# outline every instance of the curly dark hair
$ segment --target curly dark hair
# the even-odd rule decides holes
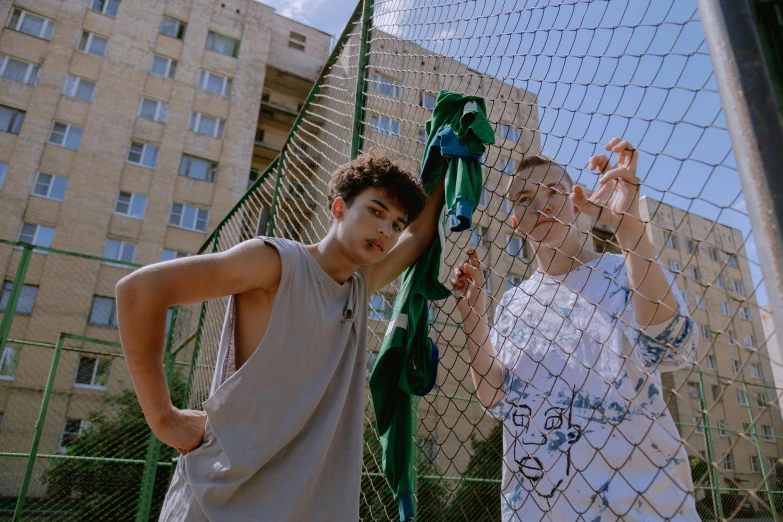
[[[383,191],[390,197],[395,198],[407,217],[407,225],[416,220],[423,210],[427,199],[423,191],[422,181],[387,157],[369,151],[358,156],[353,160],[338,167],[332,175],[328,185],[328,196],[327,209],[331,209],[331,205],[337,197],[342,197],[346,204],[350,206],[354,199],[363,191],[369,188],[373,188]],[[331,211],[329,215],[331,220]]]

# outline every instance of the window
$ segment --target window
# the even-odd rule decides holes
[[[265,131],[264,129],[260,127],[256,129],[255,142],[262,143],[264,142],[265,135]]]
[[[230,78],[207,71],[201,70],[198,83],[199,88],[224,96],[231,96],[231,91],[232,81]]]
[[[110,297],[97,296],[93,296],[93,300],[88,322],[93,325],[100,326],[112,327],[116,328],[118,324],[117,320],[115,299]]]
[[[16,375],[21,351],[18,349],[7,345],[3,350],[2,355],[0,355],[0,380],[14,380]]]
[[[476,226],[471,231],[470,243],[477,246],[483,246],[484,242],[483,239],[486,232],[484,227]]]
[[[508,275],[506,278],[507,286],[507,290],[509,290],[519,285],[522,281],[522,277],[514,275]]]
[[[724,466],[725,470],[729,471],[733,471],[734,469],[733,455],[731,453],[727,453],[724,459]]]
[[[693,253],[696,247],[695,242],[692,240],[686,240],[686,248],[688,253]]]
[[[217,163],[185,154],[183,154],[179,170],[179,175],[194,178],[192,179],[203,180],[209,182],[214,182],[216,176],[218,165]]]
[[[8,28],[25,33],[29,35],[47,40],[50,40],[55,24],[52,20],[35,15],[27,11],[18,8],[14,8],[10,19],[7,25]]]
[[[96,83],[77,76],[68,75],[66,81],[63,92],[64,95],[82,100],[88,102],[92,101]]]
[[[520,133],[519,129],[510,125],[502,124],[500,126],[500,131],[501,139],[509,140],[514,142],[518,142],[520,137]]]
[[[758,379],[763,379],[761,365],[759,364],[752,364],[754,363],[750,364],[750,371],[751,377]]]
[[[691,276],[695,281],[699,281],[700,279],[700,272],[698,268],[696,267],[691,267],[690,271],[691,275]]]
[[[741,366],[740,361],[736,360],[732,360],[732,370],[735,375],[737,375],[741,373]]]
[[[162,20],[161,26],[159,32],[162,34],[175,38],[179,39],[183,39],[184,35],[185,25],[184,23],[169,17],[164,16]]]
[[[747,397],[743,390],[737,390],[737,394],[738,400],[739,405],[746,406],[748,405]]]
[[[73,439],[83,434],[90,426],[90,422],[85,420],[73,419],[66,419],[62,431],[58,448],[59,452],[63,453],[67,452],[68,448],[72,443]]]
[[[698,301],[697,307],[703,310],[707,310],[706,298],[705,298],[704,295],[697,297]]]
[[[765,408],[767,404],[766,394],[764,393],[757,393],[756,402],[758,407],[761,408]]]
[[[734,331],[729,329],[726,333],[727,337],[727,344],[731,346],[735,346],[736,344],[736,336]]]
[[[126,262],[130,263],[134,263],[136,245],[133,243],[111,239],[107,239],[103,255],[104,258]]]
[[[376,132],[388,136],[399,135],[400,131],[400,122],[393,118],[387,116],[374,114],[371,118],[370,124]]]
[[[774,441],[775,439],[774,430],[772,425],[762,425],[762,429],[763,439],[766,441]]]
[[[744,320],[750,321],[751,319],[748,309],[746,306],[740,306],[739,309],[739,317]]]
[[[83,129],[74,125],[59,122],[55,122],[52,128],[49,139],[49,143],[61,146],[75,150],[79,148],[82,135]]]
[[[425,92],[421,92],[421,99],[420,106],[428,110],[433,110],[435,106],[436,101],[436,97],[432,94]]]
[[[24,222],[18,240],[24,242],[37,246],[46,247],[50,247],[52,242],[54,232],[54,228],[41,225],[35,225]]]
[[[671,272],[679,272],[681,269],[681,264],[675,261],[669,261],[669,268]]]
[[[753,429],[749,423],[743,423],[743,431],[747,437],[753,440],[756,440],[756,436],[753,432]]]
[[[101,37],[89,32],[84,31],[77,47],[78,50],[99,57],[104,57],[108,43],[108,39]]]
[[[2,188],[7,172],[8,168],[8,164],[2,163],[0,163],[0,188]]]
[[[693,418],[692,416],[692,422],[695,428],[695,433],[698,434],[703,434],[704,432],[703,426],[700,418],[694,416]]]
[[[167,261],[187,257],[190,255],[185,252],[170,250],[164,248],[162,254],[161,261]]]
[[[92,0],[91,2],[90,9],[97,12],[104,14],[111,17],[116,17],[119,7],[119,0]]]
[[[138,112],[138,116],[155,121],[166,122],[169,106],[169,104],[164,102],[142,97]]]
[[[716,278],[716,286],[719,288],[725,288],[725,286],[722,275],[718,275]]]
[[[306,38],[305,36],[292,31],[288,34],[290,39],[288,45],[290,47],[301,51],[305,51],[305,46]]]
[[[422,128],[418,128],[416,134],[415,139],[419,144],[424,145],[426,144],[427,136],[425,130]]]
[[[727,302],[720,302],[720,306],[721,314],[723,315],[730,316],[731,314],[730,304]]]
[[[702,338],[705,340],[710,340],[712,337],[712,333],[708,326],[702,324],[701,328]]]
[[[80,357],[74,380],[74,387],[106,390],[108,384],[111,367],[111,359],[103,359],[91,357]]]
[[[735,254],[728,254],[727,257],[727,261],[729,266],[737,268],[738,266],[737,258]]]
[[[380,93],[382,95],[391,97],[400,100],[402,99],[403,91],[394,79],[378,74],[373,75],[373,90]]]
[[[714,400],[716,400],[720,397],[721,391],[721,390],[720,386],[716,385],[711,385],[712,391],[712,395]]]
[[[125,192],[120,191],[117,198],[114,211],[115,213],[139,219],[143,219],[145,212],[147,200],[146,196],[138,194]]]
[[[676,241],[676,239],[672,233],[666,233],[665,236],[665,241],[666,247],[671,248],[677,248]]]
[[[487,191],[484,187],[482,189],[479,201],[479,206],[482,207],[486,207],[488,203],[489,199],[489,196]]]
[[[505,174],[509,175],[513,175],[516,169],[516,162],[506,157],[500,157],[500,170]]]
[[[392,307],[384,296],[380,294],[375,294],[371,297],[368,315],[369,319],[387,322],[391,319],[392,311]]]
[[[225,138],[225,120],[219,119],[221,118],[210,117],[198,112],[193,112],[190,119],[189,130],[209,136],[221,139]]]
[[[42,173],[38,173],[35,185],[34,185],[32,194],[39,196],[62,201],[64,198],[68,183],[68,179],[61,177]]]
[[[525,244],[522,238],[511,236],[506,235],[506,252],[510,255],[516,257],[524,257],[524,248]]]
[[[17,301],[16,312],[18,314],[31,314],[33,310],[35,300],[37,295],[38,287],[36,286],[23,284]],[[3,286],[2,295],[0,298],[0,311],[4,311],[10,298],[10,296],[13,285],[13,281],[4,281]]]
[[[722,257],[721,253],[718,249],[714,248],[710,248],[710,257],[712,261],[714,261],[718,262],[722,261]]]
[[[31,63],[11,58],[7,56],[0,55],[0,76],[7,79],[21,83],[34,86],[36,84],[39,67]]]
[[[736,293],[744,295],[745,293],[744,285],[742,281],[737,280],[733,280],[733,291]]]
[[[0,131],[7,132],[14,134],[19,134],[26,112],[9,107],[0,105]]]
[[[707,368],[710,370],[715,370],[716,368],[716,361],[715,356],[711,355],[707,355]]]
[[[177,66],[177,61],[170,58],[155,55],[151,65],[150,72],[158,76],[170,79],[174,79],[176,74]]]
[[[688,382],[688,394],[689,398],[694,399],[701,399],[700,387],[699,383],[695,382]]]
[[[491,294],[492,292],[491,276],[491,272],[488,268],[483,270],[483,275],[485,279],[485,281],[484,288],[486,293]]]
[[[744,334],[744,345],[746,348],[753,349],[757,348],[755,337],[755,336],[751,334],[751,335],[746,334],[745,336]]]
[[[127,158],[127,162],[133,164],[149,168],[155,168],[157,160],[158,148],[147,144],[132,142]]]
[[[729,435],[727,427],[727,421],[725,420],[720,420],[718,426],[719,435],[723,437],[728,437]]]
[[[209,211],[207,210],[182,204],[174,204],[172,207],[168,224],[179,227],[204,232],[207,230],[209,218]]]
[[[760,471],[760,467],[759,460],[757,456],[750,456],[750,468],[751,472],[758,472]]]
[[[210,31],[208,34],[206,44],[206,48],[224,55],[236,58],[238,53],[239,45],[240,41]]]

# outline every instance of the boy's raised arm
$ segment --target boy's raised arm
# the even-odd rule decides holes
[[[177,410],[171,403],[163,366],[163,354],[167,308],[175,305],[190,304],[256,289],[275,289],[279,283],[281,275],[281,263],[279,255],[274,248],[258,240],[249,240],[225,252],[179,259],[145,267],[123,278],[116,286],[116,299],[120,336],[129,372],[141,406],[150,428],[161,441],[185,453],[199,445],[202,439],[206,418],[202,412]]]
[[[431,243],[439,234],[437,229],[440,215],[444,202],[444,174],[435,190],[429,195],[425,208],[419,217],[404,230],[394,248],[379,262],[369,267],[362,267],[368,279],[368,290],[370,294],[374,293],[390,283],[419,258],[429,247]]]

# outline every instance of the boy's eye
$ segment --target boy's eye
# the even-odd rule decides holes
[[[402,230],[402,229],[398,224],[394,223],[393,225],[393,229],[397,232],[401,232]]]
[[[370,212],[374,214],[375,215],[380,215],[380,213],[376,208],[370,207]]]
[[[525,205],[526,205],[529,203],[530,199],[531,198],[526,196],[521,198],[520,197],[519,203]]]

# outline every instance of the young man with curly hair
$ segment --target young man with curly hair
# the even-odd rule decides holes
[[[420,181],[387,158],[365,153],[335,171],[328,186],[328,207],[332,227],[321,241],[311,246],[280,238],[262,237],[246,241],[225,252],[179,259],[143,268],[119,281],[116,292],[120,333],[128,368],[146,419],[155,436],[182,453],[161,513],[161,521],[243,520],[308,521],[358,520],[360,490],[369,295],[390,283],[426,250],[437,233],[438,216],[443,203],[443,185],[427,200]],[[178,410],[170,402],[162,361],[166,311],[170,306],[196,303],[225,296],[230,296],[209,399],[203,405],[204,411]]]

